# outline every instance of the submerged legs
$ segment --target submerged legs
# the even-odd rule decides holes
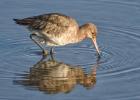
[[[39,36],[38,36],[35,34],[31,34],[30,36],[31,40],[33,40],[35,44],[37,44],[41,49],[44,57],[45,56],[47,56],[50,52],[51,57],[54,53],[54,48],[52,46],[49,53],[47,50],[45,50],[46,41],[43,37]]]
[[[41,37],[36,35],[37,34],[31,34],[30,37],[34,42],[35,43],[40,47],[43,53],[43,55],[48,55],[48,51],[45,50],[45,45],[44,46],[41,44],[45,44],[45,43],[45,39]],[[44,42],[44,43],[42,43],[40,42]]]
[[[51,55],[55,54],[54,53],[54,49],[55,48],[51,47],[50,52]]]

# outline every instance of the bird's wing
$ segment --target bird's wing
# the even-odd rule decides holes
[[[72,18],[64,15],[56,14],[52,14],[48,16],[45,20],[41,20],[41,22],[37,21],[36,19],[35,26],[36,26],[43,30],[45,33],[50,34],[55,34],[70,33],[75,33],[77,31],[78,27],[78,25],[76,21]],[[39,24],[37,23],[39,22]]]
[[[18,24],[30,26],[28,27],[34,30],[39,30],[44,32],[48,34],[55,34],[68,33],[70,27],[73,28],[74,33],[78,28],[78,25],[76,21],[72,18],[71,17],[56,13],[50,13],[52,14],[47,14],[36,16],[26,18],[19,20],[15,19],[16,23]]]

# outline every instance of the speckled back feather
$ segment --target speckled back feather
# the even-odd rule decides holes
[[[61,33],[65,32],[64,33],[68,30],[68,27],[74,27],[78,29],[78,25],[76,21],[72,18],[68,16],[62,14],[56,13],[52,13],[48,14],[45,14],[37,16],[30,17],[22,19],[13,19],[15,20],[17,24],[24,25],[28,26],[29,28],[30,29],[35,30],[39,30],[49,34],[50,33],[54,33],[52,34],[58,33],[58,35],[61,31]]]

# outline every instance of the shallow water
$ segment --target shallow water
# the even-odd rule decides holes
[[[140,85],[139,87],[140,79],[140,59],[139,61],[140,55],[140,33],[140,0],[119,0],[115,1],[109,0],[69,0],[71,1],[61,0],[57,1],[51,0],[40,0],[42,1],[26,0],[22,1],[16,0],[1,0],[0,5],[0,10],[1,14],[0,19],[0,83],[0,100],[40,100],[44,99],[59,100],[104,100],[140,100]],[[87,39],[80,43],[63,47],[57,48],[55,50],[56,53],[53,60],[51,57],[45,59],[41,59],[40,49],[29,39],[29,32],[23,27],[17,25],[11,20],[14,18],[21,18],[40,14],[49,12],[60,12],[73,17],[77,20],[80,25],[88,22],[92,22],[96,24],[98,28],[98,38],[97,40],[101,50],[102,50],[102,55],[101,59],[97,59],[96,53],[92,45],[91,41]]]

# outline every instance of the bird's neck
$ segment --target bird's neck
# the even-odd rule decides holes
[[[78,32],[77,37],[78,35],[78,40],[81,41],[85,39],[86,37],[87,39],[87,33],[86,35],[87,31],[84,26],[80,26]]]

